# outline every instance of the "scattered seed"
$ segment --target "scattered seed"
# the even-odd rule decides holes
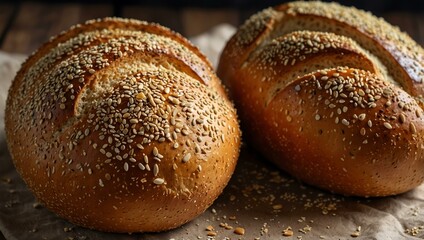
[[[208,226],[207,226],[205,230],[208,231],[214,231],[214,227],[210,225]]]
[[[238,235],[244,235],[245,233],[245,229],[241,227],[237,227],[236,229],[235,227],[234,233]]]

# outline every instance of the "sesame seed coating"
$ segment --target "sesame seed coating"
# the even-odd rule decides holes
[[[209,63],[201,53],[181,36],[161,26],[140,21],[116,18],[90,20],[86,24],[77,25],[46,43],[25,62],[12,85],[7,106],[8,117],[6,121],[8,141],[17,169],[38,198],[56,213],[82,226],[107,231],[127,232],[164,230],[176,227],[186,222],[205,210],[219,194],[227,183],[237,160],[240,142],[240,133],[235,110],[227,98],[219,80],[214,74]],[[149,219],[144,216],[155,216],[156,220]],[[84,201],[84,209],[79,206]]]
[[[307,183],[335,192],[347,195],[370,196],[385,196],[404,192],[424,182],[424,138],[418,134],[424,131],[424,121],[422,112],[424,91],[423,83],[424,71],[424,50],[408,36],[395,27],[369,13],[350,7],[345,7],[338,4],[313,1],[296,1],[263,10],[246,21],[229,41],[221,55],[218,74],[228,87],[238,109],[248,141],[278,166]]]

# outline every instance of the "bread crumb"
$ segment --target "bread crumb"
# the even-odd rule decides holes
[[[290,226],[288,227],[282,231],[283,236],[290,237],[288,236],[293,236],[294,233],[293,232],[291,227]]]
[[[210,225],[206,227],[206,231],[214,231],[214,227]]]

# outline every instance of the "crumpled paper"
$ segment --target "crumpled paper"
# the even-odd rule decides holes
[[[0,52],[0,202],[0,230],[7,239],[81,239],[125,240],[146,239],[240,239],[322,239],[424,239],[424,185],[404,194],[392,197],[365,199],[339,196],[302,184],[278,169],[252,150],[245,144],[242,149],[240,159],[233,177],[223,193],[210,208],[193,221],[176,229],[161,233],[113,234],[95,231],[76,226],[58,217],[39,204],[20,178],[14,168],[5,142],[4,129],[4,112],[7,90],[16,71],[23,60],[23,56]],[[208,57],[216,67],[220,51],[234,31],[234,26],[222,25],[192,40]],[[237,235],[234,231],[238,226],[245,230],[244,235]]]

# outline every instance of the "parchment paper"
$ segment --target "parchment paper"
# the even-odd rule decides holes
[[[267,162],[263,157],[249,149],[248,145],[244,144],[236,170],[231,181],[222,194],[207,211],[191,222],[179,228],[167,232],[151,234],[120,234],[104,233],[78,227],[58,217],[38,204],[15,170],[6,146],[4,134],[4,109],[7,90],[13,77],[24,57],[0,52],[0,230],[7,239],[70,239],[81,240],[88,239],[117,240],[150,239],[267,239],[424,239],[424,185],[402,195],[391,197],[367,199],[342,197],[308,186],[303,185]],[[206,53],[215,65],[220,51],[228,38],[235,31],[232,26],[222,25],[192,40],[196,44]],[[234,231],[238,226],[245,230],[244,235],[237,235]],[[283,236],[283,231],[289,235],[289,228],[293,232],[293,236]],[[206,228],[215,229],[207,232]]]

